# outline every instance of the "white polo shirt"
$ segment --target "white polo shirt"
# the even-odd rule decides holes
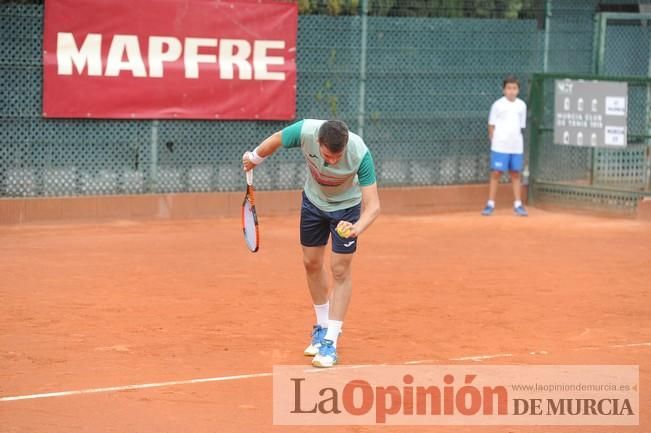
[[[493,103],[490,112],[488,125],[494,125],[494,130],[491,145],[491,150],[502,153],[508,153],[519,154],[523,153],[523,140],[522,131],[526,126],[526,103],[517,97],[514,102],[509,101],[505,96]]]

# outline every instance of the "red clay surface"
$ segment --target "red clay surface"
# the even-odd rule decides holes
[[[292,427],[272,425],[271,377],[29,400],[0,402],[0,431],[51,433],[80,432],[188,433],[219,432],[540,432],[651,432],[651,224],[637,221],[558,214],[532,210],[530,219],[515,218],[506,209],[489,218],[479,217],[478,212],[414,217],[384,216],[362,237],[354,266],[353,299],[341,341],[340,357],[343,364],[401,363],[423,359],[435,363],[458,363],[449,358],[509,353],[513,356],[484,360],[483,364],[640,364],[642,414],[639,427],[580,427],[505,426],[501,427]],[[69,390],[253,373],[270,372],[274,364],[307,364],[309,359],[301,356],[314,318],[303,275],[296,215],[285,218],[261,218],[261,252],[252,255],[245,248],[238,219],[0,227],[0,397]]]

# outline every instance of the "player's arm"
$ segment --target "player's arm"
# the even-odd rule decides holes
[[[273,134],[267,138],[251,152],[245,152],[242,159],[244,172],[254,168],[278,150],[282,146],[281,135],[280,131]]]
[[[273,134],[267,138],[251,152],[245,152],[242,159],[244,172],[250,170],[264,161],[268,157],[275,153],[281,147],[291,148],[300,146],[301,132],[303,121],[301,120]]]
[[[376,182],[374,184],[360,188],[362,193],[362,211],[359,220],[353,226],[352,230],[356,236],[363,232],[373,223],[380,213],[380,202]]]
[[[488,137],[491,141],[492,140],[495,127],[494,125],[490,124],[488,124]]]
[[[361,187],[362,199],[362,210],[359,220],[354,224],[347,221],[340,221],[337,227],[337,231],[345,237],[348,238],[355,238],[365,231],[375,220],[380,215],[380,202],[376,183],[371,185]]]
[[[380,213],[380,202],[377,187],[374,165],[370,152],[367,152],[363,159],[358,171],[358,178],[362,195],[362,210],[359,220],[353,224],[346,221],[342,221],[338,224],[338,228],[343,232],[348,232],[348,237],[354,237],[358,236],[368,228],[373,223]]]

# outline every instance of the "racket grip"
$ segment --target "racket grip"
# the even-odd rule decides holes
[[[252,169],[245,172],[246,174],[246,179],[247,185],[251,186],[253,183],[253,169]]]

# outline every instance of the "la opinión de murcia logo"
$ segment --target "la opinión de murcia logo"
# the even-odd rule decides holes
[[[341,390],[331,387],[326,387],[319,390],[317,396],[306,397],[308,401],[313,401],[311,405],[301,404],[305,397],[302,393],[301,384],[306,378],[294,378],[290,379],[294,384],[294,409],[291,413],[306,413],[339,414],[343,412],[353,415],[364,415],[375,410],[375,422],[380,423],[386,422],[387,416],[401,413],[405,415],[453,415],[457,413],[464,415],[474,415],[478,413],[507,415],[508,393],[504,386],[478,388],[471,385],[476,375],[466,375],[464,385],[456,391],[453,385],[455,378],[451,375],[445,375],[443,381],[447,386],[414,386],[414,376],[408,374],[402,377],[403,386],[373,386],[365,380],[352,380],[345,384]]]
[[[506,386],[478,386],[472,385],[478,375],[468,374],[463,377],[463,382],[457,385],[453,374],[447,374],[442,377],[443,386],[431,385],[431,379],[426,380],[427,384],[418,385],[413,374],[405,374],[398,386],[394,385],[379,386],[362,379],[352,379],[334,386],[305,387],[309,382],[307,376],[288,378],[291,404],[288,415],[309,415],[330,417],[351,416],[356,417],[372,415],[375,423],[384,424],[393,416],[408,417],[428,417],[432,419],[459,416],[469,418],[475,416],[525,416],[546,417],[635,416],[634,406],[628,398],[568,398],[562,397],[540,398],[524,398],[511,396]],[[536,391],[528,388],[514,388],[518,395],[524,391]],[[617,390],[615,386],[602,389],[608,391]]]

